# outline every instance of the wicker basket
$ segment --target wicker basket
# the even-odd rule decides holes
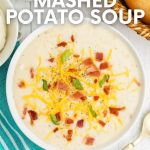
[[[138,21],[138,24],[134,24],[133,20],[132,18],[132,22],[129,24],[128,25],[131,29],[135,31],[140,35],[147,39],[148,40],[150,40],[150,25],[147,25],[140,21]],[[111,8],[118,13],[116,14],[118,14],[120,9],[123,9],[124,13],[124,19],[126,20],[128,16],[128,12],[127,9],[128,9],[123,0],[117,0],[117,1],[114,7]],[[109,0],[109,3],[112,3],[113,0]]]

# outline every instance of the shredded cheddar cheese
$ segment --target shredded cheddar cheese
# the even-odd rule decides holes
[[[108,57],[107,55],[106,61],[109,61],[111,57],[112,53],[112,49],[110,49],[109,52]]]

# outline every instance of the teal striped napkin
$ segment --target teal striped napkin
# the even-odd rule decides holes
[[[11,56],[4,65],[0,67],[0,150],[42,150],[42,149],[30,141],[20,130],[17,126],[12,117],[9,110],[6,97],[6,77],[9,64],[11,59],[13,55],[13,53]],[[14,51],[18,48],[19,44],[19,42],[18,42]]]

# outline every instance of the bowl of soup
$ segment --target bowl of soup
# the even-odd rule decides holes
[[[119,32],[105,24],[96,26],[91,24],[87,21],[77,26],[67,23],[63,25],[47,26],[40,27],[25,39],[16,52],[12,59],[7,76],[7,97],[10,110],[15,121],[24,134],[28,137],[35,143],[45,149],[66,149],[70,150],[83,149],[103,149],[117,142],[133,125],[137,119],[141,110],[144,99],[145,86],[144,81],[144,76],[141,64],[134,48],[128,40],[123,37]]]

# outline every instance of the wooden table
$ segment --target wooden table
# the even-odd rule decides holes
[[[109,150],[121,150],[122,147],[130,142],[137,137],[141,129],[141,125],[143,116],[148,112],[150,111],[150,41],[148,41],[145,39],[139,36],[133,31],[124,25],[122,25],[118,22],[112,26],[121,32],[126,38],[130,40],[135,47],[138,53],[139,54],[144,67],[146,78],[147,89],[146,94],[145,102],[142,113],[139,120],[137,122],[135,126],[131,129],[129,133],[128,133],[123,137],[121,139],[119,143],[112,146]],[[14,5],[15,9],[20,10],[26,8],[32,10],[33,10],[33,3],[28,1],[31,1],[29,0],[11,0]],[[19,28],[23,38],[22,39],[22,40],[34,30],[39,26],[33,21],[33,23],[29,25],[20,25],[20,27]],[[142,141],[135,149],[136,150],[150,150],[150,138]],[[86,17],[89,17],[89,9],[88,9],[84,7],[82,9]]]

